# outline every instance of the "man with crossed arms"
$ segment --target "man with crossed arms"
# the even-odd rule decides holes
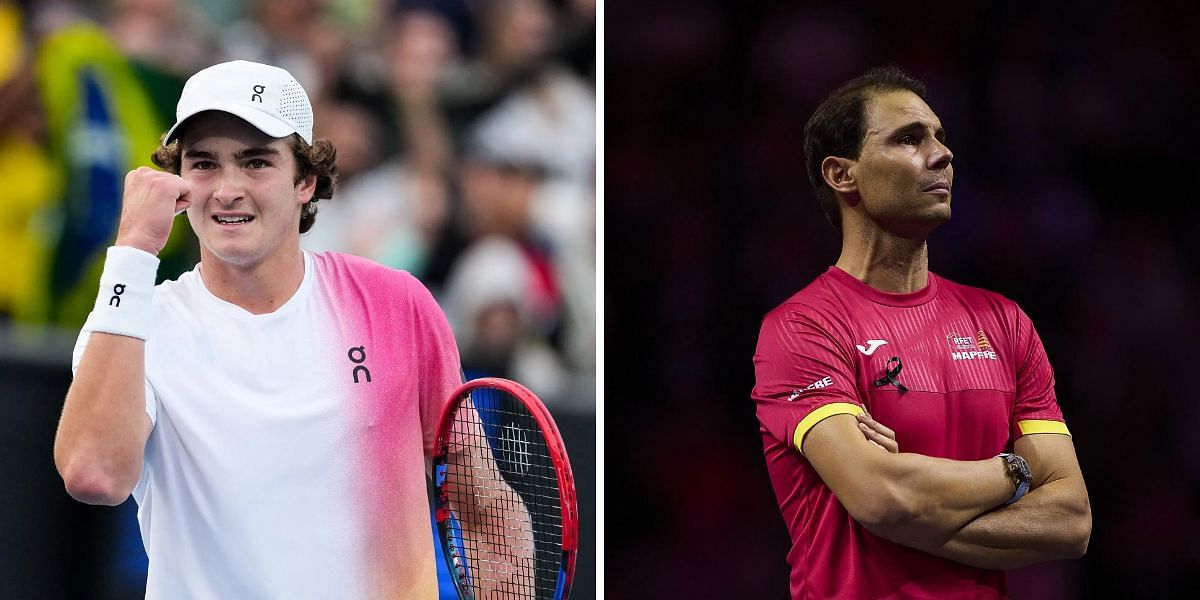
[[[810,179],[829,220],[842,232],[842,252],[835,266],[765,316],[755,357],[756,383],[753,391],[771,480],[792,539],[790,588],[792,598],[1005,598],[1004,570],[1048,560],[1079,557],[1085,552],[1091,532],[1090,504],[1072,441],[1055,397],[1052,370],[1032,322],[1015,303],[996,294],[950,282],[928,271],[927,237],[950,217],[953,162],[941,122],[925,101],[925,87],[897,68],[874,69],[840,87],[817,109],[806,126],[805,153]]]

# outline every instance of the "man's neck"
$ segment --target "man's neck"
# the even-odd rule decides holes
[[[836,266],[875,289],[891,293],[911,293],[922,289],[928,284],[928,251],[925,239],[911,239],[899,237],[876,227],[866,227],[844,232],[842,251]]]
[[[238,306],[253,314],[265,314],[275,311],[292,297],[301,284],[305,271],[303,253],[298,247],[280,252],[254,265],[240,266],[223,261],[202,249],[201,276],[204,285],[214,296]]]

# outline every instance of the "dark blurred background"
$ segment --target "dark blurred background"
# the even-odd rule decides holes
[[[802,164],[803,125],[817,104],[839,84],[873,66],[894,62],[925,82],[956,157],[953,219],[930,239],[931,270],[953,280],[997,291],[1019,302],[1037,325],[1056,371],[1058,400],[1073,433],[1095,514],[1088,556],[1012,572],[1008,578],[1013,598],[1196,597],[1200,568],[1200,394],[1195,379],[1200,200],[1196,196],[1200,53],[1196,8],[1186,2],[1074,2],[1038,4],[965,0],[951,3],[616,1],[605,4],[606,350],[606,598],[782,598],[787,596],[789,540],[767,478],[751,392],[753,352],[762,316],[837,260],[839,239],[818,209]]]
[[[468,377],[501,376],[519,380],[545,400],[557,421],[574,466],[582,521],[576,598],[595,597],[596,354],[595,313],[596,6],[594,0],[0,0],[0,362],[0,598],[143,598],[146,564],[132,500],[117,508],[88,507],[69,499],[54,468],[51,444],[69,380],[71,347],[94,299],[105,249],[116,234],[124,174],[148,162],[161,134],[173,123],[176,101],[186,79],[200,68],[231,59],[248,59],[286,67],[306,89],[314,105],[316,138],[329,138],[338,149],[340,184],[333,201],[321,202],[316,226],[300,240],[307,250],[350,252],[413,273],[431,289],[452,323]],[[175,278],[198,262],[198,245],[185,220],[178,219],[161,260],[159,279]]]

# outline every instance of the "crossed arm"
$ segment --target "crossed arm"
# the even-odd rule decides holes
[[[803,452],[819,475],[855,519],[873,533],[897,543],[975,567],[993,569],[1009,569],[1049,560],[1080,557],[1086,550],[1091,528],[1090,504],[1070,436],[1054,434],[1025,435],[1015,442],[1014,451],[1028,460],[1034,475],[1033,490],[1015,504],[1003,505],[1015,490],[1002,460],[957,461],[899,452],[892,431],[866,416],[842,415],[831,416],[814,426],[803,440]]]

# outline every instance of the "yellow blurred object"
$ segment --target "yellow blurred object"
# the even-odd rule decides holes
[[[17,6],[6,2],[0,2],[0,81],[6,81],[10,79],[21,63],[23,51],[22,44],[22,20],[20,10]]]
[[[0,181],[5,181],[5,194],[0,206],[0,273],[4,274],[0,279],[0,314],[11,314],[21,298],[34,294],[35,286],[40,285],[39,271],[46,262],[47,250],[47,212],[49,201],[57,195],[55,179],[49,160],[42,148],[32,141],[18,137],[0,137]]]

